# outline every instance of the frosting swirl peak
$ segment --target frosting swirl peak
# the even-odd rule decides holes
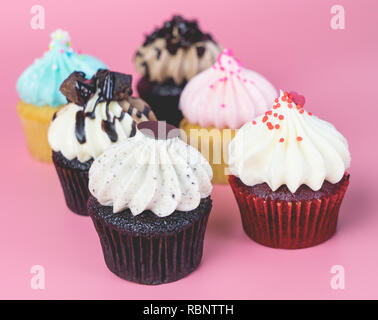
[[[73,71],[81,71],[91,77],[95,74],[98,69],[107,67],[101,61],[91,56],[82,54],[77,52],[72,49],[69,35],[66,31],[58,29],[51,34],[51,40],[48,51],[44,53],[43,57],[35,60],[33,64],[31,65],[22,73],[17,82],[17,90],[21,99],[25,102],[39,106],[49,105],[47,106],[57,107],[65,104],[66,100],[63,94],[58,90],[61,84]]]
[[[273,86],[261,75],[253,71],[243,68],[239,60],[234,57],[232,51],[228,49],[224,49],[218,56],[216,61],[212,67],[192,78],[184,89],[180,99],[180,107],[185,117],[192,123],[198,124],[202,127],[208,127],[213,126],[219,129],[226,128],[237,129],[243,124],[266,111],[273,102],[277,94]]]
[[[316,191],[320,189],[325,180],[333,184],[339,182],[350,165],[350,155],[347,141],[336,129],[333,125],[314,116],[309,112],[305,111],[298,101],[305,101],[304,98],[294,93],[280,92],[280,97],[276,99],[273,108],[254,120],[245,124],[238,132],[229,145],[229,167],[232,174],[240,178],[243,183],[252,186],[266,182],[274,192],[282,185],[286,185],[293,194],[300,185],[304,184]]]
[[[89,172],[89,190],[99,203],[105,206],[113,206],[113,212],[116,213],[129,208],[134,216],[139,214],[146,210],[150,210],[158,216],[163,217],[172,214],[175,210],[184,211],[189,211],[198,207],[202,198],[206,198],[210,195],[212,188],[211,182],[212,172],[210,165],[196,149],[188,145],[176,135],[165,139],[155,138],[138,130],[135,136],[124,141],[110,148],[94,161]],[[153,122],[155,126],[162,122]]]
[[[203,33],[199,28],[196,20],[190,21],[184,19],[180,16],[174,16],[170,21],[166,21],[162,27],[154,30],[151,34],[147,36],[145,42],[138,50],[135,57],[135,62],[137,70],[151,81],[155,81],[161,83],[172,80],[178,85],[182,85],[196,74],[211,66],[220,51],[220,47],[213,41],[211,35]]]

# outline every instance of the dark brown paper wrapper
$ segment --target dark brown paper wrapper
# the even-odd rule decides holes
[[[60,154],[53,153],[53,160],[61,185],[63,190],[66,203],[67,207],[73,212],[80,215],[88,216],[87,209],[87,201],[89,197],[88,182],[88,169],[75,168],[73,167],[71,168],[63,164],[60,157],[64,157]]]
[[[199,207],[201,211],[197,218],[192,221],[192,223],[182,228],[176,228],[175,232],[155,234],[143,234],[122,230],[108,223],[96,212],[97,200],[91,196],[88,202],[88,210],[100,239],[105,261],[108,268],[115,274],[124,279],[142,284],[155,285],[176,281],[188,275],[198,267],[202,258],[204,237],[208,219],[211,209],[211,200],[207,202],[205,206]]]
[[[235,181],[236,176],[230,176],[229,180],[240,210],[244,230],[249,237],[255,241],[266,246],[277,248],[296,249],[314,246],[326,241],[335,234],[337,223],[339,210],[349,182],[348,178],[332,195],[318,199],[298,201],[281,201],[259,198],[241,189]]]

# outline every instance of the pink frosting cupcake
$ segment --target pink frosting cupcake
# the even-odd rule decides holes
[[[277,91],[270,82],[257,72],[242,67],[240,61],[234,57],[231,49],[224,49],[219,55],[213,66],[192,78],[184,89],[180,99],[180,108],[184,116],[180,126],[186,133],[188,142],[199,149],[211,164],[214,172],[213,183],[227,183],[227,169],[226,165],[228,144],[234,135],[237,129],[247,122],[267,111],[277,95]]]

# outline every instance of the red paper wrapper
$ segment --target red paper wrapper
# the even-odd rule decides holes
[[[237,177],[230,175],[229,180],[240,210],[244,230],[250,238],[259,243],[270,247],[277,248],[296,249],[314,246],[327,240],[335,233],[340,206],[349,183],[349,175],[344,181],[333,193],[319,199],[296,201],[287,201],[259,198],[249,192],[236,181]]]

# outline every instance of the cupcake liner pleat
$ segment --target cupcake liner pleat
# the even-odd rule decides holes
[[[334,194],[318,199],[298,201],[280,201],[268,199],[258,198],[241,189],[235,182],[235,177],[231,175],[229,180],[240,210],[243,228],[246,234],[255,241],[266,246],[277,248],[295,249],[314,246],[327,240],[335,234],[339,211],[341,204],[349,182],[347,178],[345,182]]]
[[[95,215],[91,215],[95,227],[98,233],[107,267],[114,273],[120,277],[127,280],[143,284],[156,285],[175,281],[184,277],[197,268],[200,263],[202,258],[204,237],[210,209],[209,212],[196,221],[190,226],[183,229],[173,234],[161,235],[156,237],[122,232],[111,226],[107,225]]]
[[[55,163],[56,170],[60,180],[64,194],[65,200],[68,207],[71,211],[80,215],[88,215],[87,210],[87,201],[89,197],[88,182],[88,170],[73,169],[69,169],[61,166],[59,164]]]

